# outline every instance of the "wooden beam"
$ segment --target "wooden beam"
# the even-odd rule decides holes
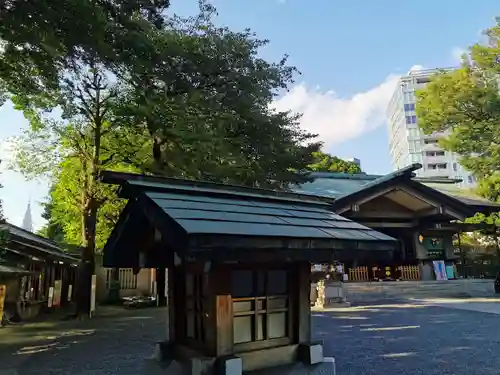
[[[311,268],[309,263],[301,262],[298,266],[298,276],[296,280],[297,286],[289,292],[294,294],[297,290],[297,304],[290,306],[290,309],[297,309],[296,317],[297,315],[298,333],[298,343],[306,343],[311,341],[311,309],[310,304],[311,282]]]

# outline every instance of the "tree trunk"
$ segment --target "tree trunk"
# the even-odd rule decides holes
[[[77,314],[82,316],[90,314],[91,308],[91,294],[92,276],[95,271],[95,243],[97,214],[97,206],[93,199],[88,198],[86,206],[82,216],[83,226],[82,231],[84,247],[82,249],[82,256],[80,264],[79,285],[79,290],[77,302]]]

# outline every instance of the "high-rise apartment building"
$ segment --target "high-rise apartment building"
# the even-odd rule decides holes
[[[416,171],[417,177],[449,178],[462,179],[461,186],[471,186],[475,184],[475,178],[459,164],[457,155],[444,150],[438,146],[439,138],[444,137],[447,133],[434,133],[430,135],[426,135],[420,130],[415,110],[416,102],[415,91],[421,89],[429,82],[431,77],[442,69],[411,71],[406,75],[401,77],[389,104],[387,112],[390,154],[393,170],[399,169],[413,163],[419,163],[423,165],[422,169]]]

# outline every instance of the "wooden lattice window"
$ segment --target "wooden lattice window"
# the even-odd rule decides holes
[[[272,269],[268,270],[233,270],[231,279],[233,306],[233,340],[236,350],[240,349],[245,350],[251,347],[259,347],[258,343],[264,344],[262,346],[282,345],[290,342],[292,337],[290,310],[289,279],[289,271],[282,269]]]

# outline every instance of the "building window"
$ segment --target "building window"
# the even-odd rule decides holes
[[[437,164],[428,164],[427,169],[432,170],[443,170],[447,169],[447,163],[439,163]]]
[[[414,111],[415,109],[415,104],[413,103],[406,103],[408,104],[404,104],[404,110],[407,111]]]
[[[444,156],[445,154],[445,152],[443,151],[427,151],[426,154],[426,156],[433,157],[440,156]]]
[[[290,322],[289,278],[287,270],[236,270],[232,271],[232,281],[231,279],[233,306],[233,344],[243,347],[247,344],[255,342],[280,339],[291,341]]]
[[[457,171],[458,167],[457,169],[457,163],[453,163],[453,170],[456,171]]]
[[[434,139],[425,139],[424,142],[424,144],[437,144],[438,142],[438,140]]]
[[[185,288],[186,294],[186,323],[185,330],[186,338],[200,342],[205,342],[205,325],[204,321],[205,317],[205,300],[207,288],[207,275],[203,273],[186,273],[186,280]]]
[[[425,77],[423,78],[417,78],[416,80],[416,84],[423,84],[428,83],[430,82],[430,78]]]

